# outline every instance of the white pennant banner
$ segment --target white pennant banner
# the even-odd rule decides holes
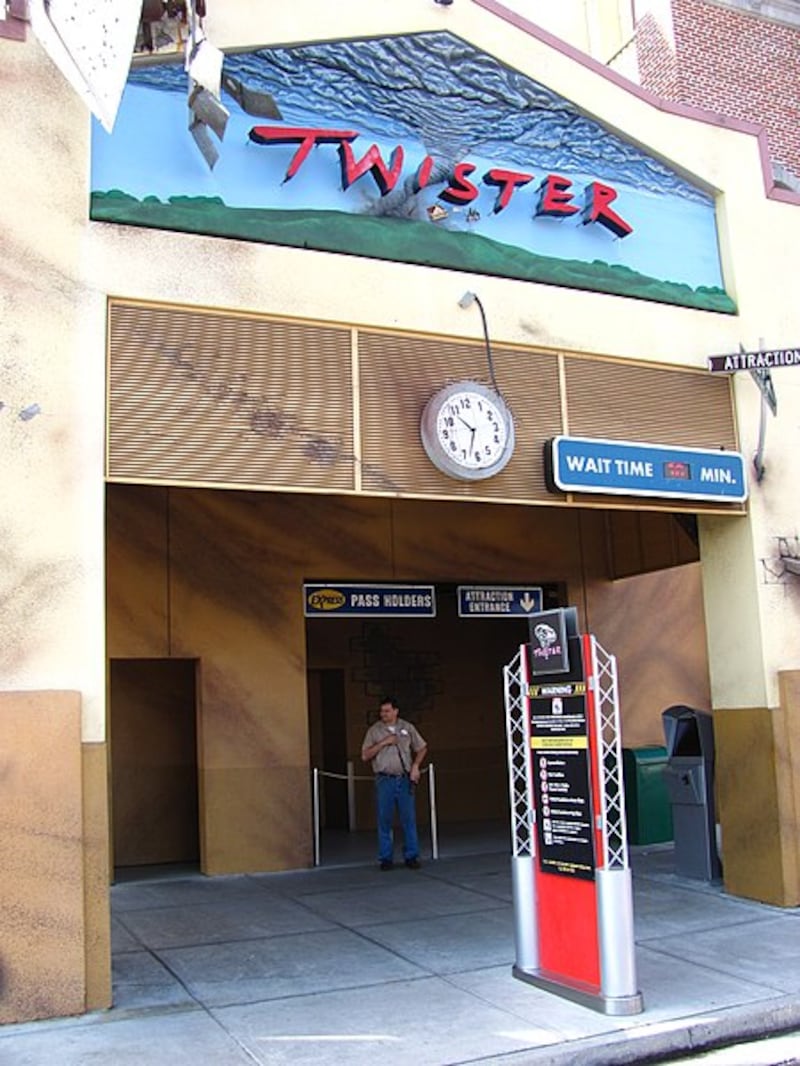
[[[30,0],[30,20],[33,31],[52,60],[109,133],[112,130],[132,59],[141,12],[140,0]]]

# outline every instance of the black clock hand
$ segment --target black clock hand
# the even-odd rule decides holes
[[[475,427],[473,427],[468,423],[458,414],[458,418],[474,435],[475,431]]]

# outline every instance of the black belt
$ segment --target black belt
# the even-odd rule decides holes
[[[395,774],[384,772],[377,772],[376,775],[378,777],[387,777],[398,778],[406,776],[404,772],[403,773]]]

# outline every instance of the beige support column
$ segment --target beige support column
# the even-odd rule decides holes
[[[82,748],[82,818],[83,828],[85,956],[85,1009],[88,1011],[109,1008],[112,1004],[110,899],[109,895],[110,869],[108,782],[108,756],[106,743],[83,743]]]
[[[7,267],[0,278],[0,375],[3,508],[0,518],[0,679],[0,830],[0,1023],[79,1013],[90,1007],[107,1006],[110,995],[110,958],[105,749],[104,487],[106,278],[98,266],[97,235],[88,225],[86,197],[91,125],[85,103],[55,68],[34,34],[25,41],[0,41],[0,68],[7,85],[25,89],[5,94],[0,120],[4,165],[0,217]],[[58,126],[59,137],[37,138],[30,131]]]
[[[779,763],[778,784],[778,801],[781,831],[784,838],[782,875],[787,905],[800,905],[800,670],[788,670],[779,672],[780,709],[776,721],[776,751],[782,753]]]
[[[0,894],[4,919],[0,953],[0,1024],[74,1014],[110,1004],[110,961],[105,812],[101,787],[85,789],[86,756],[81,745],[81,700],[78,692],[46,691],[38,692],[0,692]],[[89,761],[105,776],[105,753],[100,745]]]
[[[721,827],[724,886],[729,893],[782,906],[800,905],[800,839],[798,835],[800,805],[800,669],[782,670],[781,665],[796,666],[799,588],[769,580],[760,560],[769,552],[769,538],[762,535],[752,512],[759,513],[761,500],[755,500],[747,517],[700,518],[701,552],[715,736],[718,816]]]

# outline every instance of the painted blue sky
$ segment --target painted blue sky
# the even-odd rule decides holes
[[[282,122],[247,116],[227,93],[222,96],[231,116],[216,168],[209,171],[187,131],[186,76],[180,64],[159,65],[133,71],[111,136],[96,123],[93,139],[92,187],[95,192],[118,188],[135,196],[219,196],[228,206],[332,210],[423,219],[447,183],[432,184],[416,196],[410,193],[410,179],[426,154],[434,155],[444,176],[458,160],[476,164],[473,181],[493,166],[523,170],[535,176],[499,215],[492,212],[498,190],[483,184],[472,206],[480,217],[467,221],[467,209],[443,205],[449,216],[434,224],[455,230],[469,230],[546,256],[621,264],[661,280],[722,287],[713,199],[665,165],[607,130],[543,86],[446,33],[373,41],[340,42],[265,50],[225,57],[225,73],[273,95],[282,113]],[[404,173],[395,191],[384,197],[368,173],[343,192],[336,146],[318,145],[291,181],[283,181],[296,146],[258,146],[247,135],[258,124],[351,129],[361,133],[353,148],[357,159],[375,142],[387,161],[398,143],[405,149]],[[583,187],[594,179],[614,186],[619,196],[613,207],[635,230],[622,240],[598,224],[583,226],[578,215],[558,220],[534,217],[539,182],[550,172],[572,180],[576,206],[583,206]]]

